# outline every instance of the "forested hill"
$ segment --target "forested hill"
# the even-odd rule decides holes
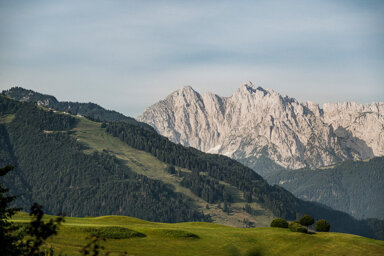
[[[138,122],[134,118],[128,117],[118,112],[111,110],[107,110],[100,106],[94,103],[89,103],[67,102],[68,101],[61,102],[57,100],[54,96],[43,94],[30,90],[19,87],[14,87],[8,90],[4,90],[1,94],[10,98],[25,102],[34,102],[42,106],[64,112],[70,113],[74,115],[79,115],[87,117],[95,120],[106,121],[121,121],[137,125],[140,125],[149,129],[152,129],[152,127],[144,123]]]
[[[63,212],[73,216],[94,216],[114,214],[132,216],[154,221],[176,222],[183,221],[210,221],[211,217],[204,213],[198,202],[204,202],[209,209],[218,204],[221,211],[225,212],[229,219],[236,205],[242,205],[240,201],[245,200],[244,206],[236,209],[252,216],[258,216],[264,213],[254,208],[256,204],[278,216],[293,220],[304,214],[311,214],[317,219],[325,218],[330,222],[333,231],[343,232],[378,238],[380,230],[376,230],[380,222],[357,221],[349,215],[318,204],[300,200],[284,189],[278,186],[271,186],[262,178],[252,170],[225,156],[206,154],[192,148],[188,148],[172,143],[151,129],[143,129],[140,125],[121,122],[91,123],[101,134],[94,138],[105,137],[105,141],[115,139],[121,143],[135,149],[136,154],[147,154],[163,165],[169,166],[167,179],[171,179],[173,184],[150,178],[160,176],[161,168],[156,166],[151,170],[146,167],[152,158],[134,158],[128,154],[126,161],[115,157],[127,152],[112,153],[113,148],[102,150],[108,146],[98,145],[99,151],[87,147],[81,140],[80,134],[88,137],[90,131],[83,131],[80,125],[85,119],[42,109],[33,103],[19,102],[0,95],[0,163],[17,165],[17,169],[3,180],[12,191],[21,195],[16,203],[27,209],[34,200],[43,204],[48,213],[56,214]],[[128,161],[141,168],[141,174],[124,163]],[[111,144],[117,146],[117,141]]]
[[[279,184],[300,198],[307,200],[320,202],[330,206],[335,209],[344,211],[358,218],[365,218],[370,217],[384,219],[384,157],[379,157],[364,161],[354,161],[350,160],[331,167],[321,169],[313,170],[304,169],[291,171],[287,170],[272,173],[265,178],[272,184]]]
[[[358,221],[343,212],[336,211],[328,207],[315,203],[300,200],[294,197],[291,193],[280,187],[275,185],[271,186],[262,178],[252,170],[229,158],[221,155],[207,154],[192,148],[187,148],[171,142],[166,138],[153,131],[148,130],[144,130],[139,127],[122,123],[103,123],[103,127],[106,127],[106,131],[116,137],[133,147],[150,153],[160,160],[170,164],[180,166],[192,170],[192,176],[196,177],[195,180],[203,179],[209,177],[228,183],[234,186],[244,193],[244,196],[249,203],[253,202],[257,202],[268,208],[277,216],[289,219],[294,219],[306,213],[312,215],[317,219],[324,218],[331,221],[335,231],[336,230],[341,232],[358,233],[362,232],[367,234],[372,232],[365,221]]]
[[[23,103],[0,96],[0,161],[1,167],[9,164],[16,166],[15,170],[3,178],[2,182],[15,194],[20,195],[16,201],[16,205],[28,210],[33,202],[38,202],[44,205],[46,212],[53,214],[64,213],[70,216],[96,216],[112,214],[134,216],[149,220],[168,222],[193,221],[206,221],[210,219],[195,208],[190,199],[174,191],[160,182],[135,173],[116,159],[106,153],[99,153],[85,154],[83,145],[79,144],[70,134],[70,130],[77,124],[78,119],[66,114],[58,114],[38,108],[35,103]]]

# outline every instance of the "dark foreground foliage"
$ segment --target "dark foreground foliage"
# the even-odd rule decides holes
[[[35,256],[40,256],[47,255],[47,248],[44,248],[45,241],[50,237],[57,234],[59,225],[63,222],[63,218],[59,217],[53,220],[46,222],[43,221],[44,212],[42,210],[42,206],[37,204],[33,204],[30,210],[30,214],[32,217],[32,221],[25,227],[13,224],[8,220],[14,215],[18,209],[9,207],[13,200],[17,197],[5,195],[9,190],[5,188],[0,183],[0,255],[9,256],[18,256],[22,255]],[[13,166],[7,166],[0,169],[0,176],[4,176],[14,168]]]

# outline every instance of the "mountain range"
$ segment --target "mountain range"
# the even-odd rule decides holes
[[[96,121],[43,107],[35,103],[16,101],[0,95],[0,140],[1,146],[0,159],[2,165],[11,164],[16,165],[16,170],[1,181],[13,192],[20,195],[16,203],[25,209],[34,201],[43,204],[48,213],[65,213],[70,216],[95,216],[108,214],[129,215],[149,220],[170,222],[181,221],[209,221],[236,226],[267,226],[272,217],[281,217],[292,220],[306,214],[313,215],[315,219],[326,218],[331,224],[332,230],[381,238],[381,221],[372,219],[359,221],[344,213],[319,204],[300,200],[281,187],[269,185],[264,179],[252,170],[225,156],[213,154],[206,154],[198,150],[173,143],[153,130],[138,123]]]
[[[361,105],[351,102],[341,103],[325,103],[322,108],[317,104],[311,102],[301,103],[294,99],[287,96],[283,96],[272,90],[254,86],[251,82],[243,84],[231,97],[221,97],[209,92],[200,94],[188,85],[172,93],[163,100],[149,107],[136,119],[150,125],[173,142],[193,147],[208,153],[216,153],[228,156],[241,162],[262,174],[268,171],[262,163],[271,160],[277,164],[273,169],[279,169],[278,166],[291,169],[297,169],[306,167],[313,168],[335,164],[348,159],[361,160],[384,155],[384,103],[374,103],[366,105]]]
[[[109,172],[108,168],[121,169],[128,173],[122,175],[130,180],[132,176],[143,175],[144,183],[134,185],[139,191],[141,186],[148,186],[152,189],[147,192],[156,215],[148,215],[147,204],[141,205],[133,190],[128,189],[131,202],[136,210],[132,213],[132,208],[123,207],[114,200],[103,200],[103,208],[96,207],[100,199],[83,198],[89,203],[84,207],[76,203],[64,204],[75,208],[55,208],[59,205],[52,196],[47,202],[54,203],[55,207],[49,206],[50,213],[55,213],[64,211],[74,216],[109,214],[124,214],[151,220],[173,221],[178,220],[208,220],[234,226],[265,226],[274,215],[294,218],[304,212],[311,212],[316,216],[324,214],[324,207],[298,201],[281,188],[277,190],[263,182],[254,188],[238,187],[242,182],[236,181],[236,169],[232,162],[215,167],[225,173],[220,175],[210,168],[213,163],[226,162],[225,158],[209,157],[214,155],[196,156],[197,151],[192,148],[185,148],[171,144],[164,137],[158,136],[154,129],[149,126],[114,111],[107,110],[93,103],[59,102],[53,96],[43,94],[17,87],[5,91],[1,94],[26,102],[33,102],[46,113],[61,117],[64,112],[68,117],[75,116],[75,124],[69,130],[55,131],[40,128],[40,135],[21,140],[31,152],[22,153],[40,160],[40,167],[31,172],[48,177],[53,161],[56,169],[60,166],[66,170],[64,176],[70,176],[70,189],[77,186],[77,190],[92,187],[92,193],[80,194],[84,197],[108,189],[112,192],[106,197],[111,197],[118,186],[114,185],[115,176],[104,175],[96,180],[110,180],[100,188],[94,179],[88,180],[89,174],[78,176],[82,172],[70,159],[63,163],[62,159],[67,153],[82,157],[83,165],[92,169],[104,160],[108,162],[98,173]],[[258,166],[264,166],[268,182],[284,187],[303,199],[321,202],[359,218],[382,218],[381,211],[382,205],[378,199],[382,198],[380,186],[382,179],[381,157],[374,161],[364,161],[364,166],[358,161],[351,162],[358,171],[349,171],[337,167],[330,178],[325,172],[313,174],[313,169],[287,170],[268,158],[258,158]],[[17,169],[29,169],[28,162],[21,168],[18,160],[26,156],[18,156],[14,151],[17,147],[10,142],[10,135],[15,131],[9,127],[24,126],[13,122],[15,114],[7,114],[3,112],[0,117],[0,122],[4,129],[4,148],[9,150],[8,157],[3,157],[2,164],[12,162],[19,166]],[[40,186],[49,187],[57,182],[49,178],[48,184],[27,184],[33,177],[20,176],[11,174],[10,183],[13,190],[20,194],[29,195],[35,190],[35,199],[47,199]],[[47,157],[37,158],[33,146],[39,144],[41,133],[47,135],[52,134],[69,148],[79,148],[76,152],[71,150],[58,153],[56,148],[52,148],[57,142],[51,141],[52,145],[44,147]],[[168,201],[181,209],[172,216],[163,212],[168,206],[152,196],[165,189],[169,193],[175,193],[176,197],[181,196],[184,206],[175,202],[172,195]],[[67,195],[65,200],[71,202],[73,189],[66,192],[67,187],[53,186],[54,191],[59,190],[61,195]],[[379,226],[372,231],[377,237],[381,237],[379,220],[369,219],[369,226]],[[346,218],[346,223],[353,226],[349,217],[342,217],[329,209],[325,215],[330,216],[334,219]],[[27,120],[32,118],[33,122],[48,122],[26,113],[20,118]],[[22,196],[18,201],[25,205],[32,201],[33,197]],[[57,110],[64,105],[77,106],[73,112],[67,109]],[[207,163],[197,166],[188,161],[203,162],[210,158],[211,164]],[[26,126],[24,134],[28,134],[32,127]],[[55,99],[56,104],[46,103],[51,99]],[[358,187],[344,188],[352,184]],[[89,184],[84,186],[72,185],[77,184]],[[55,170],[56,175],[63,170]],[[354,182],[359,178],[359,186]],[[72,138],[78,142],[73,145]],[[187,175],[190,170],[194,176]],[[111,135],[120,138],[114,140]],[[112,188],[104,187],[108,183]],[[168,157],[176,154],[176,158]],[[87,158],[91,153],[92,159]],[[27,187],[29,192],[24,192]],[[147,152],[143,154],[140,150]]]
[[[157,131],[174,142],[193,147],[206,152],[226,155],[248,166],[264,177],[272,184],[278,184],[290,191],[296,196],[305,200],[316,201],[346,212],[358,218],[372,217],[384,219],[384,191],[382,185],[384,181],[384,165],[376,164],[383,160],[365,161],[377,157],[382,157],[384,152],[384,103],[374,103],[363,106],[353,102],[323,104],[322,108],[317,104],[311,102],[301,103],[293,98],[283,96],[272,90],[254,86],[251,82],[243,84],[231,97],[221,97],[212,93],[199,94],[188,85],[172,93],[164,99],[145,110],[137,119],[150,125]],[[342,163],[349,160],[347,164]]]

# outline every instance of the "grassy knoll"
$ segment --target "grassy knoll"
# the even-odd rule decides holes
[[[237,227],[242,227],[245,225],[243,221],[245,219],[252,221],[257,226],[268,226],[273,217],[272,213],[254,202],[250,205],[255,211],[259,212],[258,216],[254,216],[249,214],[244,211],[245,201],[243,197],[243,193],[236,188],[226,183],[220,181],[221,184],[225,185],[228,193],[230,193],[235,200],[232,205],[232,212],[229,214],[225,213],[215,204],[209,204],[205,201],[194,194],[187,188],[180,186],[181,178],[175,176],[168,173],[166,169],[168,165],[160,161],[149,153],[132,148],[117,138],[105,132],[100,123],[94,122],[85,118],[79,118],[79,123],[72,131],[72,135],[80,142],[84,144],[89,148],[85,150],[85,153],[91,153],[95,151],[108,151],[109,154],[113,155],[119,159],[131,169],[137,173],[147,176],[152,179],[159,180],[173,187],[175,192],[182,193],[188,197],[192,198],[204,213],[211,215],[214,222]],[[190,172],[190,170],[178,167],[176,168],[184,172]]]
[[[79,250],[88,241],[84,239],[93,232],[100,231],[99,234],[106,234],[107,239],[102,244],[113,256],[125,251],[130,255],[205,255],[209,256],[218,255],[318,255],[384,255],[384,241],[375,240],[347,234],[335,233],[319,233],[311,235],[291,232],[287,229],[273,228],[256,228],[248,229],[236,228],[210,223],[181,223],[171,224],[150,222],[130,217],[116,216],[103,216],[105,217],[82,218],[67,217],[57,236],[49,240],[49,246],[68,255],[80,255]],[[13,222],[26,222],[30,219],[26,213],[20,213],[13,218]]]

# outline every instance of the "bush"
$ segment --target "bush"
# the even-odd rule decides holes
[[[176,239],[199,239],[201,238],[197,235],[193,233],[188,232],[183,230],[171,229],[160,229],[155,231],[155,233],[157,233],[161,235],[163,237],[173,238]]]
[[[307,233],[307,229],[301,225],[298,221],[292,221],[294,222],[290,222],[288,226],[289,228],[292,232],[296,232]]]
[[[325,220],[323,219],[319,220],[318,220],[315,225],[316,231],[321,232],[329,232],[330,228],[330,224]]]
[[[172,165],[171,165],[167,167],[167,172],[171,174],[175,174],[176,172],[176,170],[174,166]]]
[[[288,228],[288,222],[284,219],[280,218],[276,218],[274,219],[273,219],[270,225],[272,227],[284,228]]]
[[[308,215],[305,215],[301,217],[299,221],[300,224],[307,227],[312,225],[313,223],[314,225],[314,218],[312,216]]]
[[[92,234],[92,235],[108,239],[122,239],[135,238],[146,237],[146,235],[142,233],[126,228],[120,227],[115,227],[110,227],[89,228],[83,229],[87,232],[93,233]]]
[[[253,248],[249,250],[245,253],[245,256],[259,256],[263,255],[260,249],[256,248]]]

